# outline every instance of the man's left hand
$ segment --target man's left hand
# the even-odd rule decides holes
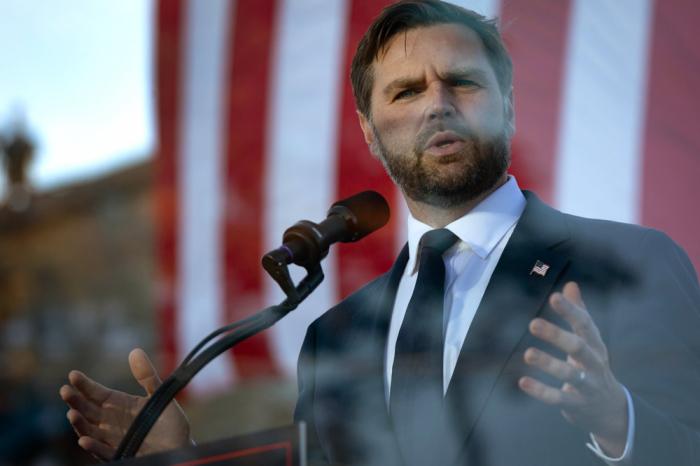
[[[534,318],[528,328],[534,336],[555,346],[567,354],[566,362],[531,346],[524,354],[525,362],[562,381],[561,387],[553,387],[531,377],[520,377],[518,386],[530,396],[543,402],[560,408],[563,416],[570,422],[595,436],[596,440],[608,456],[620,457],[625,449],[628,422],[627,400],[624,388],[616,379],[610,368],[607,349],[594,322],[584,305],[578,285],[574,282],[568,282],[561,293],[553,293],[549,300],[550,306],[570,324],[572,331],[567,331],[541,318]]]

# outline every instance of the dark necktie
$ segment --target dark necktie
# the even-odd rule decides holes
[[[400,329],[395,349],[390,396],[390,409],[397,436],[406,464],[440,464],[436,460],[440,454],[440,440],[446,435],[443,408],[443,313],[445,270],[442,255],[459,239],[446,228],[427,232],[421,239],[417,282]]]

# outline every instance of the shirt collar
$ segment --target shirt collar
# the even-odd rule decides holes
[[[482,201],[473,209],[465,215],[444,227],[454,233],[461,240],[450,251],[467,247],[482,259],[486,259],[491,252],[503,237],[518,220],[524,209],[526,202],[525,198],[519,188],[515,177],[509,175],[506,182]],[[422,235],[434,228],[419,221],[409,214],[407,221],[407,230],[409,253],[409,259],[406,269],[412,273],[416,271],[416,262],[419,243]]]

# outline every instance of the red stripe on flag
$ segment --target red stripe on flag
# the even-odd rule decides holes
[[[342,104],[338,134],[338,199],[343,198],[364,190],[374,190],[382,194],[389,202],[393,213],[399,211],[394,204],[396,197],[396,189],[380,163],[371,156],[368,149],[359,126],[349,76],[350,64],[360,39],[382,7],[393,2],[386,0],[354,0],[351,6],[347,31]],[[340,297],[345,297],[373,278],[389,269],[394,260],[396,236],[396,215],[392,215],[389,225],[367,237],[358,244],[341,245],[338,250],[338,288]]]
[[[514,68],[514,88],[516,119],[516,133],[512,143],[513,159],[511,171],[518,178],[520,186],[534,191],[547,202],[554,202],[554,189],[557,143],[565,58],[570,12],[570,0],[533,0],[527,1],[503,1],[501,16],[504,37],[512,57]]]
[[[237,320],[250,314],[261,307],[263,290],[261,259],[263,248],[264,175],[265,171],[267,113],[269,92],[271,52],[276,15],[276,2],[272,0],[238,1],[232,11],[233,32],[229,73],[227,78],[228,98],[224,128],[228,138],[226,153],[226,179],[224,255],[224,295],[227,321]],[[240,377],[246,377],[277,374],[277,368],[273,361],[267,334],[260,334],[241,343],[233,350]]]
[[[651,35],[650,62],[643,160],[642,219],[643,223],[667,232],[686,249],[696,268],[700,268],[700,217],[696,214],[698,197],[697,181],[700,177],[700,134],[697,127],[700,117],[700,99],[697,94],[700,81],[700,35],[696,26],[700,21],[700,4],[695,0],[664,0],[656,2]]]
[[[181,0],[162,0],[157,3],[156,54],[157,65],[156,69],[158,132],[159,147],[156,156],[156,195],[157,237],[159,268],[159,287],[158,306],[161,339],[160,344],[161,353],[162,373],[167,374],[173,371],[177,364],[176,305],[175,300],[177,284],[178,230],[177,140],[180,126],[180,75],[182,51],[183,25],[183,6]]]

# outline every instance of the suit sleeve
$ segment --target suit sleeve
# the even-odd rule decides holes
[[[630,463],[635,466],[654,466],[669,464],[680,466],[700,464],[700,290],[695,272],[685,252],[665,235],[656,231],[648,231],[639,251],[638,274],[639,282],[629,287],[635,292],[624,297],[626,301],[618,304],[626,309],[617,334],[613,336],[611,354],[614,371],[632,394],[636,418],[634,446]],[[616,355],[621,355],[619,361],[615,361]]]
[[[316,348],[315,328],[313,324],[308,328],[298,360],[298,397],[294,415],[295,422],[304,422],[306,426],[308,464],[311,466],[325,466],[329,464],[325,457],[320,445],[316,429],[313,412],[315,376]]]

